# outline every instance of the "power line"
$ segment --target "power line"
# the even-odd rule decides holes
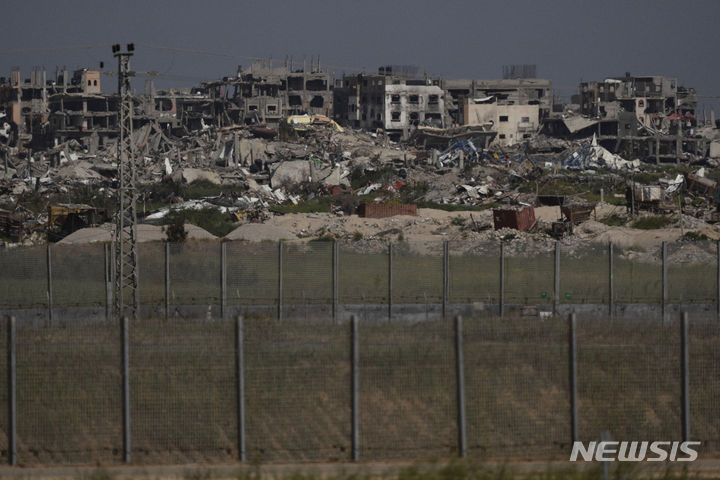
[[[53,47],[44,47],[30,48],[10,50],[0,50],[0,55],[8,55],[32,53],[45,52],[49,52],[71,50],[81,50],[94,49],[107,48],[112,45],[106,44],[95,44],[93,45],[65,46]]]

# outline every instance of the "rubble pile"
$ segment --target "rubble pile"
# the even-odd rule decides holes
[[[543,192],[548,181],[584,178],[602,182],[611,177],[613,185],[631,178],[625,197],[630,208],[664,212],[682,212],[709,222],[720,220],[716,213],[717,183],[706,176],[705,168],[673,178],[661,178],[652,186],[633,181],[632,176],[645,170],[639,159],[627,160],[599,145],[595,137],[590,141],[572,141],[537,135],[511,145],[489,142],[483,146],[471,137],[449,138],[444,146],[394,142],[384,132],[344,129],[327,117],[317,116],[291,116],[279,131],[250,125],[225,127],[203,126],[180,136],[152,121],[135,130],[130,138],[136,155],[138,183],[142,186],[142,222],[164,224],[173,211],[216,209],[236,224],[265,222],[281,212],[274,208],[281,205],[298,205],[322,198],[330,198],[328,213],[339,216],[354,212],[359,203],[387,201],[479,209],[486,208],[537,207],[544,196],[564,197],[562,192]],[[29,198],[55,198],[81,187],[90,187],[94,195],[106,198],[111,204],[117,176],[117,144],[107,139],[101,143],[94,134],[82,141],[70,140],[37,152],[3,145],[5,162],[0,168],[0,226],[7,225],[16,240],[49,225],[46,213],[25,207]],[[555,230],[554,221],[565,221],[566,225],[557,232],[569,233],[588,216],[572,217],[585,210],[567,208],[551,221],[539,219],[533,230]],[[201,198],[183,198],[172,185],[213,184],[219,193]],[[311,235],[350,239],[353,234],[338,226]],[[475,233],[490,229],[491,222],[472,220]],[[373,239],[385,241],[386,235],[377,234]],[[145,203],[156,205],[148,212]],[[298,232],[300,238],[311,236]],[[677,200],[683,191],[684,201]]]

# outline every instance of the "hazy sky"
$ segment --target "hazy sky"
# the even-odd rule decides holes
[[[102,60],[107,71],[117,69],[109,45],[134,41],[137,50],[131,67],[139,71],[159,71],[156,86],[185,86],[235,73],[238,64],[248,64],[251,57],[269,57],[280,60],[292,55],[297,62],[319,55],[322,64],[332,66],[331,70],[341,74],[343,67],[364,68],[373,73],[380,64],[413,64],[434,75],[461,78],[501,78],[503,64],[536,63],[539,77],[550,78],[561,95],[569,95],[581,80],[597,80],[630,72],[637,75],[656,74],[678,77],[681,85],[694,86],[700,95],[720,97],[720,1],[610,0],[589,2],[584,0],[416,1],[374,0],[352,1],[164,1],[82,0],[45,2],[27,0],[4,7],[0,32],[0,77],[19,65],[25,77],[32,66],[43,66],[53,72],[56,66],[97,68]],[[113,90],[115,81],[104,76],[104,91]]]

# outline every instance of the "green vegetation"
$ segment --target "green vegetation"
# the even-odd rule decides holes
[[[684,232],[683,239],[690,241],[706,241],[710,239],[705,234],[697,232],[692,231]]]
[[[609,226],[623,226],[626,222],[625,218],[613,213],[611,215],[598,219],[599,222]]]
[[[433,202],[421,201],[417,203],[418,208],[428,208],[452,212],[463,211],[482,211],[498,207],[501,205],[496,202],[485,203],[480,205],[447,204]]]
[[[463,217],[459,216],[452,218],[451,223],[452,225],[460,227],[464,227],[467,219]]]
[[[187,223],[195,225],[204,229],[216,236],[223,237],[232,231],[236,226],[233,215],[222,213],[218,208],[209,207],[201,209],[187,209],[173,210],[164,219],[165,224],[170,225],[185,224]]]
[[[392,164],[387,164],[376,170],[366,171],[364,167],[360,166],[353,169],[350,174],[351,189],[356,190],[372,183],[380,183],[384,185],[394,181],[397,179],[397,174],[395,168]]]
[[[631,223],[632,228],[646,230],[661,229],[673,223],[674,221],[673,217],[662,215],[650,215],[637,218],[637,219]]]
[[[272,212],[280,214],[305,213],[326,212],[330,212],[333,199],[331,196],[314,197],[313,199],[300,201],[297,205],[290,203],[275,205],[270,208]]]

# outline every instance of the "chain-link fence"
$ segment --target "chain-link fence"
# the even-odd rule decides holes
[[[576,245],[548,241],[469,244],[458,242],[418,241],[369,246],[358,242],[338,243],[327,241],[259,242],[187,242],[180,244],[144,243],[139,246],[139,294],[142,318],[203,316],[226,319],[229,313],[259,313],[279,319],[339,318],[353,313],[363,318],[445,318],[449,315],[503,315],[508,312],[567,313],[574,309],[587,314],[632,317],[675,313],[686,307],[707,317],[720,315],[719,243],[706,241],[669,243],[653,248],[603,244]],[[108,319],[112,309],[114,264],[112,245],[93,244],[81,246],[51,246],[0,250],[0,312],[11,313],[20,318],[72,319],[94,317],[104,310]]]
[[[478,318],[387,323],[386,319],[332,323],[318,320],[283,322],[263,318],[142,320],[127,323],[98,320],[72,323],[4,320],[0,325],[0,452],[21,464],[114,463],[267,462],[330,461],[450,458],[461,455],[477,458],[567,458],[574,440],[591,441],[608,431],[614,440],[700,440],[699,455],[720,454],[719,326],[715,322],[692,319],[622,321],[554,316],[549,318]]]

